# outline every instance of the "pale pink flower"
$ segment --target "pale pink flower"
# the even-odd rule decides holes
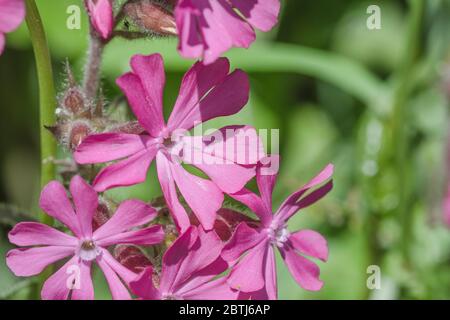
[[[230,286],[241,291],[240,298],[265,299],[277,299],[277,281],[275,259],[275,249],[279,250],[290,272],[299,285],[305,289],[315,291],[320,290],[323,284],[319,277],[320,271],[318,266],[303,256],[308,256],[326,261],[328,257],[327,241],[318,233],[311,230],[302,230],[295,232],[290,232],[287,227],[288,220],[298,211],[313,204],[327,194],[332,189],[332,181],[333,165],[328,165],[321,173],[297,191],[287,198],[277,211],[273,215],[272,206],[272,194],[276,179],[276,175],[262,175],[259,169],[257,175],[257,182],[260,193],[260,197],[246,189],[230,196],[246,205],[261,219],[261,228],[252,228],[245,223],[241,223],[237,228],[233,236],[223,250],[222,257],[230,264],[234,265],[227,281]],[[243,253],[247,254],[240,260]]]
[[[206,64],[212,63],[225,52],[233,47],[239,47],[248,48],[256,37],[254,29],[255,28],[265,32],[269,31],[277,22],[280,9],[280,4],[279,0],[179,0],[175,9],[175,16],[179,37],[179,51],[181,55],[187,58],[203,59]]]
[[[21,24],[25,17],[25,4],[23,0],[0,0],[0,55],[2,54],[5,46],[5,34],[13,31]]]
[[[214,231],[204,232],[201,227],[190,227],[178,238],[166,252],[163,258],[161,274],[159,278],[159,285],[155,287],[153,276],[153,271],[151,267],[147,268],[130,286],[134,294],[143,299],[150,300],[235,300],[238,296],[239,292],[230,288],[227,284],[225,278],[214,280],[213,279],[225,271],[228,267],[227,263],[220,257],[223,244]]]
[[[114,25],[113,9],[112,7],[111,0],[86,0],[86,4],[90,18],[91,23],[94,28],[101,38],[105,40],[109,39],[112,33]]]
[[[246,144],[256,145],[248,139],[243,139],[243,146],[236,147],[230,154],[225,151],[227,142],[234,143],[233,137],[219,141],[212,141],[210,136],[190,137],[186,133],[196,125],[214,118],[234,114],[241,110],[248,100],[249,90],[249,81],[247,75],[239,69],[229,74],[229,63],[227,59],[220,59],[213,64],[206,66],[200,63],[195,64],[183,78],[179,95],[172,113],[166,125],[163,115],[163,92],[165,77],[162,57],[158,54],[148,56],[136,55],[131,60],[132,71],[120,77],[116,82],[125,94],[134,113],[146,132],[142,134],[109,133],[93,135],[86,138],[74,153],[75,160],[81,164],[102,163],[127,158],[105,168],[99,173],[94,182],[94,188],[98,191],[103,191],[113,187],[134,185],[145,181],[148,169],[153,160],[156,159],[157,172],[164,196],[177,226],[184,232],[191,225],[187,212],[178,200],[177,188],[204,228],[208,230],[213,228],[216,215],[224,199],[223,192],[232,193],[239,191],[255,174],[255,166],[262,154],[262,147],[254,129],[245,127],[258,142],[256,148],[247,148]],[[180,161],[192,164],[209,176],[211,181],[192,174],[185,170]],[[241,157],[238,153],[256,153],[254,157]],[[193,161],[192,153],[200,157],[203,161]],[[211,149],[203,148],[207,143],[217,146]],[[218,131],[223,138],[223,132],[233,127],[227,127]]]
[[[8,266],[16,276],[27,277],[37,275],[49,265],[64,258],[71,257],[60,269],[45,281],[41,294],[43,299],[57,300],[68,299],[70,294],[71,299],[89,300],[94,298],[94,292],[91,274],[92,263],[96,262],[104,274],[109,285],[113,299],[130,299],[130,294],[122,282],[128,284],[138,275],[122,265],[114,259],[107,249],[110,245],[121,244],[150,245],[161,242],[164,238],[164,233],[160,225],[155,225],[142,229],[130,231],[130,229],[146,224],[156,216],[156,211],[145,203],[135,200],[129,200],[122,203],[115,214],[103,225],[93,232],[92,227],[93,216],[98,206],[98,200],[96,192],[80,177],[76,176],[71,180],[70,187],[74,207],[71,203],[63,186],[57,181],[50,182],[42,191],[40,201],[40,207],[48,214],[62,223],[69,228],[73,235],[66,234],[46,225],[33,222],[25,222],[17,224],[9,234],[10,243],[27,248],[13,249],[7,253],[6,262]]]

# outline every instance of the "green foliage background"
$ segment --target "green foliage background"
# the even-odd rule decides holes
[[[230,124],[250,124],[262,129],[280,129],[281,174],[274,198],[277,204],[331,161],[336,165],[335,187],[332,193],[318,204],[296,216],[290,225],[291,229],[312,228],[322,233],[329,241],[331,259],[326,263],[319,263],[325,286],[319,293],[307,292],[298,287],[280,261],[278,268],[281,299],[450,299],[450,234],[441,221],[441,201],[446,182],[446,157],[448,102],[442,81],[450,51],[450,0],[379,1],[343,0],[283,0],[283,10],[279,27],[267,34],[259,34],[258,40],[249,50],[237,49],[227,54],[235,68],[242,68],[250,74],[252,87],[251,100],[241,114],[210,122],[208,127]],[[0,60],[0,203],[0,298],[22,299],[29,297],[29,281],[15,278],[6,267],[4,257],[10,246],[5,236],[13,223],[37,214],[37,199],[39,194],[38,101],[33,55],[25,25],[8,37],[8,48]],[[182,75],[193,62],[179,58],[175,39],[129,41],[115,40],[106,49],[102,73],[105,92],[110,101],[120,93],[114,83],[116,77],[128,70],[129,57],[136,53],[149,54],[160,51],[165,59],[167,75],[165,106],[168,114],[177,94]],[[87,47],[87,17],[83,15],[82,30],[66,29],[67,9],[71,4],[81,5],[79,0],[37,0],[48,36],[58,89],[63,88],[63,63],[67,57],[80,77]],[[148,200],[160,194],[153,167],[145,184],[109,192],[118,200],[134,197]],[[417,56],[411,56],[409,44],[411,4],[425,2],[423,21],[416,35]],[[382,15],[382,30],[371,30],[366,27],[367,8],[371,4],[380,5]],[[367,290],[367,268],[371,265],[381,266],[382,285],[380,290]],[[101,273],[96,273],[96,296],[100,299],[108,298],[109,294]],[[404,127],[404,139],[399,139],[396,127]],[[395,110],[400,103],[404,108],[400,116]]]

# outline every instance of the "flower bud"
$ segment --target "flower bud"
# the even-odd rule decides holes
[[[70,150],[74,150],[80,145],[84,138],[86,138],[92,131],[88,123],[83,121],[74,121],[76,122],[72,123],[71,129],[69,134],[67,143]]]
[[[131,2],[126,4],[124,8],[125,15],[135,22],[138,27],[147,31],[153,32],[153,33],[166,36],[175,36],[177,35],[175,19],[170,11],[164,8],[160,4],[149,1],[143,1],[139,2]]]
[[[92,225],[94,231],[96,230],[104,224],[110,219],[111,215],[110,211],[106,202],[102,201],[101,201],[98,206],[96,212],[94,213]]]
[[[140,273],[142,271],[147,267],[152,266],[152,263],[138,247],[130,245],[117,245],[114,250],[114,255],[117,260],[124,266],[136,273]]]
[[[61,105],[67,110],[76,115],[83,113],[85,109],[85,101],[84,96],[80,88],[76,87],[72,87],[74,88],[69,88],[65,93]]]
[[[223,241],[227,241],[230,239],[236,228],[241,222],[246,222],[250,225],[256,225],[257,221],[253,220],[247,216],[242,213],[226,208],[222,208],[218,210],[216,220],[214,224],[214,230],[221,239]],[[201,225],[195,215],[190,215],[190,220],[192,224],[197,226]]]

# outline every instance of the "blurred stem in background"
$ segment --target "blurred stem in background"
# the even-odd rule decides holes
[[[26,22],[29,32],[34,52],[39,86],[40,146],[40,150],[41,154],[40,158],[41,162],[40,182],[41,188],[56,178],[56,168],[54,162],[56,155],[56,141],[49,131],[44,126],[52,125],[55,121],[56,96],[55,92],[52,67],[49,49],[41,18],[38,9],[34,0],[26,0]],[[39,277],[39,281],[31,291],[32,298],[39,299],[41,285],[51,272],[50,266]],[[53,225],[53,219],[42,211],[40,217],[41,222],[49,225]]]
[[[393,97],[392,130],[394,163],[397,175],[398,201],[398,216],[401,228],[401,249],[405,266],[408,270],[411,269],[410,245],[413,240],[412,235],[413,218],[408,183],[410,177],[408,177],[409,159],[408,155],[409,151],[409,139],[407,129],[408,116],[406,108],[413,84],[414,67],[420,55],[422,32],[422,26],[424,14],[425,0],[410,0],[410,15],[408,23],[408,32],[402,62],[395,76],[395,81]]]

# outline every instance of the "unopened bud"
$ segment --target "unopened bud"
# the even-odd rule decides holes
[[[117,260],[124,266],[136,273],[140,273],[147,267],[152,266],[151,262],[139,248],[134,246],[128,245],[117,245],[114,250],[114,255]]]
[[[110,219],[111,215],[110,211],[107,204],[104,202],[100,202],[95,213],[93,217],[92,226],[94,231],[96,230],[103,225]]]
[[[221,239],[223,241],[228,241],[233,234],[236,228],[241,222],[245,222],[251,226],[254,225],[256,226],[257,222],[244,214],[227,208],[222,208],[218,210],[216,220],[214,224],[214,230]],[[195,215],[190,215],[191,224],[198,226],[200,223]]]
[[[63,98],[62,105],[65,109],[69,110],[72,113],[76,115],[83,113],[85,109],[85,101],[83,93],[82,93],[80,88],[76,87],[72,87],[74,88],[69,88],[65,93]]]
[[[148,1],[143,1],[139,2],[131,2],[126,4],[124,8],[125,15],[137,24],[140,28],[160,35],[173,36],[177,36],[176,23],[173,14],[159,4]]]
[[[131,121],[126,123],[118,125],[119,126],[113,127],[111,131],[129,134],[137,134],[137,135],[141,134],[145,132],[145,130],[142,126],[138,121]],[[160,204],[156,206],[160,207]],[[166,203],[162,204],[165,205],[165,204]]]
[[[68,146],[71,150],[75,150],[81,143],[92,131],[89,125],[85,122],[84,122],[78,121],[80,122],[74,122],[71,127],[71,132],[70,130],[69,137]]]

